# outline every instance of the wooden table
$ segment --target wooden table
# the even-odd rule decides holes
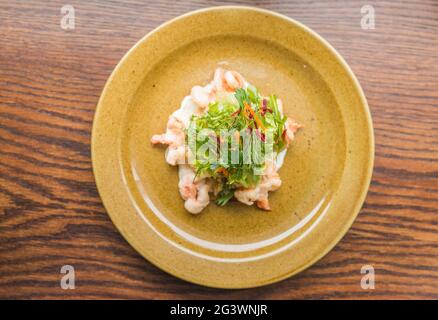
[[[90,134],[95,107],[106,80],[123,54],[145,34],[167,20],[194,9],[232,3],[228,1],[176,1],[168,0],[146,1],[137,0],[119,1],[3,1],[0,7],[0,298],[195,298],[218,299],[249,298],[256,299],[405,298],[438,299],[438,1],[319,1],[243,1],[239,3],[274,10],[299,20],[326,38],[347,60],[363,86],[373,115],[376,139],[376,156],[373,180],[365,205],[350,231],[333,251],[308,270],[290,279],[262,288],[234,291],[205,288],[179,280],[159,270],[137,254],[115,229],[103,207],[95,186],[90,159]],[[67,3],[75,6],[75,30],[65,30],[60,27],[61,7]],[[76,281],[74,290],[62,290],[60,268],[67,264],[75,267]],[[376,275],[374,290],[365,290],[360,287],[362,265],[373,265]],[[361,29],[361,6],[371,3],[375,10],[375,29]]]

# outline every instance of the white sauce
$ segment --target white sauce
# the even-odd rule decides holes
[[[276,167],[278,171],[282,166],[284,162],[284,159],[286,155],[287,151],[287,149],[282,150],[277,156],[276,159]]]
[[[192,115],[198,111],[198,106],[195,104],[190,96],[186,96],[183,100],[179,109],[176,110],[173,114],[173,116],[184,124],[184,125],[186,129],[189,125],[190,120],[192,116]]]

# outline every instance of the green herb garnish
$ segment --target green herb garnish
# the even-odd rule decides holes
[[[265,157],[270,152],[279,152],[285,148],[286,144],[284,132],[284,126],[287,119],[279,110],[276,95],[271,95],[268,99],[261,96],[255,87],[249,86],[245,89],[238,88],[234,93],[224,93],[224,97],[208,106],[208,110],[205,114],[192,116],[189,126],[188,131],[195,135],[196,139],[192,143],[188,143],[191,153],[196,156],[193,165],[197,176],[204,175],[213,178],[221,184],[221,189],[216,200],[217,205],[225,205],[233,196],[236,189],[242,187],[247,188],[254,187],[259,181],[265,165]],[[247,152],[245,140],[250,135],[253,139],[249,146],[251,148],[260,147],[259,152]],[[266,141],[268,136],[272,137],[272,148],[268,149]],[[251,159],[248,160],[248,153]]]

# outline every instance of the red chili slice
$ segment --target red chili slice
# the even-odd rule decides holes
[[[259,131],[259,129],[256,129],[255,132],[256,134],[262,142],[265,142],[266,138],[264,133]]]

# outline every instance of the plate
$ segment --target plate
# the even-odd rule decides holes
[[[228,6],[204,9],[186,14],[164,24],[141,39],[121,60],[107,82],[97,106],[92,133],[92,163],[97,186],[104,205],[114,224],[130,244],[149,261],[176,277],[201,285],[224,288],[245,288],[265,285],[294,275],[313,264],[335,246],[352,224],[365,198],[372,172],[374,149],[372,123],[366,100],[359,83],[342,57],[323,39],[301,23],[273,12],[247,7]],[[283,183],[280,189],[270,194],[271,211],[267,212],[236,202],[221,208],[211,203],[199,216],[185,211],[177,186],[177,169],[164,162],[164,149],[150,145],[150,136],[165,131],[167,119],[194,85],[207,84],[217,66],[224,66],[238,71],[264,93],[276,93],[283,101],[285,114],[293,117],[304,125],[289,150],[280,173]]]

